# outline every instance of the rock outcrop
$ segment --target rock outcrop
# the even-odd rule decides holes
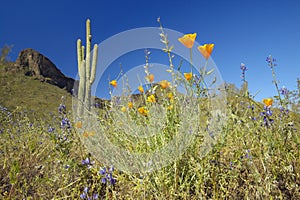
[[[49,59],[40,53],[32,49],[25,49],[20,52],[15,64],[15,66],[24,71],[24,74],[28,76],[32,76],[40,80],[40,81],[44,81],[51,84],[67,90],[69,92],[71,92],[73,88],[75,80],[73,79],[65,76]]]

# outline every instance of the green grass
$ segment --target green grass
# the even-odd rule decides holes
[[[298,90],[291,93],[292,99],[285,95],[274,97],[284,108],[291,108],[289,112],[272,106],[268,108],[249,97],[247,84],[240,90],[229,86],[224,92],[227,96],[227,110],[219,117],[212,115],[210,108],[216,104],[207,98],[203,78],[196,84],[174,77],[188,89],[195,89],[196,94],[204,95],[197,99],[196,104],[185,102],[184,96],[171,88],[164,90],[157,84],[142,95],[127,96],[118,103],[110,104],[111,102],[98,100],[102,106],[99,111],[99,121],[73,121],[72,104],[72,96],[60,88],[23,75],[22,71],[11,68],[11,64],[0,64],[0,178],[0,199],[7,199],[188,199],[300,199],[300,138],[299,90],[300,86],[298,79]],[[162,148],[179,135],[178,143],[173,144],[175,153],[183,142],[189,143],[185,152],[162,167],[151,171],[133,172],[122,170],[119,161],[129,165],[131,160],[115,160],[115,169],[100,162],[103,157],[121,155],[119,151],[114,151],[105,144],[105,136],[115,146],[137,153],[149,153]],[[145,138],[127,134],[124,128],[129,124],[139,125],[135,133],[155,132],[157,127],[162,127],[160,132]],[[172,67],[171,48],[160,24],[161,36],[166,45],[165,51]],[[213,131],[220,133],[217,140],[211,147],[210,151],[204,152],[207,139],[211,139]],[[96,131],[88,130],[88,124],[99,125],[103,128],[101,138]],[[191,130],[192,134],[181,137],[180,127]],[[215,119],[220,128],[219,131],[210,126]],[[274,70],[270,64],[276,88],[279,93]],[[151,94],[155,96],[156,102],[146,101]],[[226,124],[218,124],[218,119],[227,118]],[[148,112],[143,115],[138,111],[143,106]],[[173,92],[174,100],[168,99],[169,92]],[[186,127],[185,124],[193,122],[194,127]],[[128,101],[132,101],[133,107],[128,109]],[[167,159],[174,151],[162,158]],[[193,110],[202,111],[193,115]],[[159,111],[153,105],[161,106]],[[66,101],[60,101],[63,95]],[[150,121],[156,117],[157,121]]]
[[[274,114],[270,117],[275,121],[268,127],[263,125],[263,118],[259,115],[263,109],[263,105],[254,101],[250,98],[228,92],[229,109],[227,125],[223,127],[222,136],[212,150],[204,157],[200,157],[202,140],[201,135],[194,140],[184,154],[172,163],[151,173],[134,174],[114,169],[112,175],[116,182],[112,185],[108,179],[106,183],[101,182],[104,175],[99,174],[99,170],[104,167],[110,168],[98,162],[85,148],[79,135],[71,122],[72,127],[61,127],[61,120],[65,117],[71,120],[71,97],[65,91],[50,85],[19,74],[9,73],[1,73],[1,82],[4,86],[1,90],[1,105],[10,109],[1,108],[0,115],[0,160],[0,198],[5,199],[80,199],[85,187],[89,188],[87,195],[91,197],[98,193],[98,199],[300,199],[300,165],[299,114],[291,112],[281,118],[279,109],[272,108]],[[57,109],[62,95],[67,96],[67,112],[58,113]],[[151,141],[157,145],[161,145],[166,137],[172,137],[170,129],[166,129],[166,134]],[[109,137],[117,143],[124,145],[124,135],[115,132]],[[90,158],[90,164],[81,164],[86,158]],[[51,111],[56,117],[50,117],[45,120]],[[51,125],[56,130],[48,132]],[[23,110],[35,110],[32,114]],[[247,107],[254,104],[254,110]],[[138,117],[145,117],[133,112]],[[139,152],[146,149],[137,148]],[[136,145],[131,142],[125,145]],[[113,123],[108,119],[106,123]],[[141,142],[142,148],[146,145]],[[256,120],[251,119],[256,116]]]
[[[8,68],[3,64],[0,68],[0,84],[1,82],[0,92],[1,96],[0,101],[0,105],[5,105],[8,109],[13,110],[17,108],[17,107],[21,107],[27,111],[30,118],[35,117],[41,118],[48,117],[50,113],[57,113],[57,105],[59,105],[61,101],[61,97],[64,96],[66,97],[66,105],[70,108],[72,104],[72,98],[70,94],[63,90],[53,85],[43,82],[36,80],[32,77],[26,76],[23,75],[22,71],[8,70],[4,70]]]

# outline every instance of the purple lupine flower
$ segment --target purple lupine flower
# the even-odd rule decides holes
[[[115,185],[116,181],[116,179],[112,178],[110,180],[110,184],[113,185]]]
[[[252,157],[252,155],[250,153],[250,149],[247,149],[246,151],[245,158],[246,158],[249,159],[247,158],[251,159]]]
[[[98,194],[93,194],[93,198],[94,200],[98,199]]]
[[[2,111],[6,111],[9,110],[5,107],[2,107],[1,105],[1,109]]]
[[[105,184],[108,182],[112,185],[115,185],[116,181],[116,179],[114,179],[112,174],[114,170],[114,168],[112,165],[108,171],[107,172],[105,167],[100,169],[99,174],[104,176],[103,178],[102,176],[101,182]]]
[[[249,105],[246,107],[252,110],[254,110],[255,106],[253,105]]]
[[[56,129],[54,128],[50,126],[49,125],[48,132],[52,132]]]
[[[266,61],[271,68],[272,68],[276,66],[275,61],[276,63],[276,59],[272,58],[272,57],[270,54],[266,59]]]
[[[85,187],[84,190],[85,193],[88,193],[89,189],[88,187]]]
[[[65,105],[61,103],[59,107],[58,108],[58,112],[61,113],[65,113],[66,111],[66,106]]]
[[[271,116],[272,116],[273,111],[271,109],[267,109],[266,111],[266,115]]]
[[[280,93],[285,96],[287,96],[289,92],[289,90],[284,86],[280,89]]]
[[[61,128],[71,128],[71,124],[69,119],[65,117],[63,118],[62,119],[61,124]]]
[[[101,180],[101,182],[105,184],[106,182],[106,178],[104,176]]]
[[[112,165],[109,170],[109,173],[113,173],[114,169],[114,167]]]
[[[87,194],[84,193],[80,194],[80,198],[83,199],[87,198],[86,197],[86,195]]]
[[[247,81],[246,80],[245,75],[245,73],[248,69],[243,62],[242,64],[241,62],[240,69],[242,70],[242,74],[241,77],[243,82]]]
[[[99,174],[104,175],[106,174],[106,168],[104,167],[105,168],[101,168],[99,172]]]
[[[90,164],[90,159],[88,158],[84,159],[86,160],[82,160],[82,164],[85,165],[90,165],[91,163]]]
[[[83,192],[80,196],[81,199],[86,199],[88,191],[89,191],[89,188],[87,187],[85,187]]]

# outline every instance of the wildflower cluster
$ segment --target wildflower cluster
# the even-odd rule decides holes
[[[56,143],[56,148],[66,154],[68,154],[69,150],[70,147],[72,142],[71,137],[71,131],[72,129],[71,122],[67,116],[67,112],[65,104],[65,99],[64,95],[61,99],[61,103],[58,108],[58,111],[60,123],[60,128],[61,129],[57,130],[53,127],[50,124],[48,127],[48,132],[53,133],[53,136]]]
[[[1,113],[0,112],[1,119],[7,119],[8,121],[12,121],[12,115],[10,111],[9,112],[7,108],[0,105],[0,109]],[[4,132],[5,131],[4,127],[6,127],[2,124],[3,122],[4,121],[0,121],[0,134]]]
[[[84,171],[83,172],[84,179],[85,179],[87,184],[84,188],[83,191],[84,192],[80,194],[80,198],[82,199],[93,200],[98,199],[99,196],[98,193],[101,189],[101,187],[96,185],[98,185],[97,179],[98,179],[96,172],[95,174],[95,170],[96,171],[94,164],[95,166],[95,161],[91,161],[90,157],[86,157],[85,159],[81,161],[81,166],[82,166]]]
[[[266,61],[268,64],[270,68],[273,68],[278,65],[275,63],[276,61],[276,59],[271,56],[273,55],[269,55],[266,59]]]
[[[90,158],[87,157],[86,159],[82,160],[82,165],[87,166],[88,169],[91,169],[93,164],[96,162],[94,161],[92,161],[91,163]]]
[[[109,169],[108,171],[106,168],[106,167],[100,169],[99,174],[100,174],[102,178],[101,177],[101,182],[105,184],[109,183],[109,184],[113,186],[114,184],[115,186],[116,180],[117,179],[113,178],[114,167],[112,165]]]
[[[90,196],[89,193],[90,189],[87,187],[85,187],[82,194],[80,194],[80,198],[82,199],[91,200],[97,200],[99,197],[100,196],[96,193],[95,193]]]

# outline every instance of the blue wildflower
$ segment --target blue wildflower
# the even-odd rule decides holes
[[[82,164],[85,165],[90,165],[91,163],[90,164],[90,159],[88,158],[84,159],[86,160],[82,160]]]
[[[66,111],[66,106],[65,105],[61,103],[59,107],[58,108],[58,112],[60,113],[64,113],[65,115]]]
[[[82,194],[80,194],[80,198],[83,199],[87,198],[86,197],[86,194],[84,193]]]
[[[248,69],[243,62],[242,64],[241,62],[240,68],[242,71],[242,76],[241,77],[243,82],[247,81],[246,80],[245,75],[245,73]]]
[[[93,198],[94,200],[98,199],[98,194],[93,194]]]
[[[114,179],[112,174],[114,170],[114,168],[112,165],[108,171],[107,172],[105,167],[100,169],[99,172],[100,176],[101,175],[105,177],[102,177],[101,182],[105,184],[108,182],[112,185],[115,185],[116,181],[116,179]]]
[[[103,177],[101,180],[101,182],[105,184],[106,182],[106,178]]]
[[[104,167],[105,168],[101,168],[99,172],[99,174],[104,175],[106,174],[106,168]]]
[[[54,128],[50,126],[49,125],[48,132],[52,132],[56,129]]]
[[[285,96],[287,96],[289,92],[289,91],[284,85],[281,89],[280,87],[280,93]]]

